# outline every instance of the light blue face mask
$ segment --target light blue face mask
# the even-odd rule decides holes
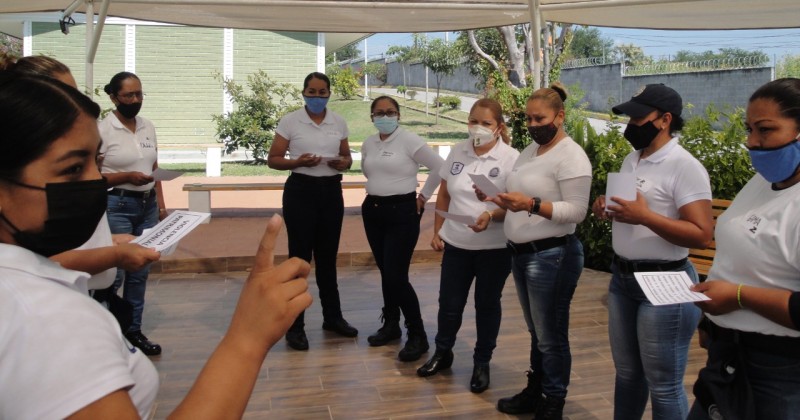
[[[398,125],[398,117],[396,116],[394,117],[384,116],[382,117],[376,117],[373,119],[373,123],[376,128],[380,133],[385,135],[393,133],[397,129]]]
[[[795,140],[781,147],[769,149],[748,149],[753,167],[760,174],[769,182],[774,183],[785,181],[794,175],[800,165],[800,142],[798,142],[799,134]]]
[[[324,111],[329,99],[328,97],[319,97],[317,96],[313,97],[303,96],[306,106],[311,113],[316,114],[320,114]]]

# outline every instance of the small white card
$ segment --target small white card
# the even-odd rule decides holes
[[[187,234],[210,217],[210,213],[195,212],[178,210],[174,212],[146,233],[138,237],[130,242],[149,248],[155,248],[155,250],[161,252],[175,245]]]
[[[634,173],[608,173],[606,196],[606,206],[619,204],[611,200],[611,197],[617,197],[627,201],[632,201],[636,200],[636,178]]]
[[[476,221],[473,217],[465,215],[461,215],[457,214],[449,213],[445,211],[436,209],[436,213],[446,219],[452,220],[458,223],[464,224],[470,226],[475,225]]]
[[[652,304],[657,306],[664,305],[691,302],[710,300],[705,294],[691,291],[690,288],[693,284],[691,280],[684,271],[678,271],[674,272],[635,272],[634,275],[638,283],[648,299]]]
[[[484,175],[480,174],[468,174],[473,182],[487,197],[492,198],[503,192]]]
[[[154,179],[154,181],[169,181],[174,179],[184,174],[178,171],[174,171],[158,168],[150,174]]]

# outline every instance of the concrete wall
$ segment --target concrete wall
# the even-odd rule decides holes
[[[217,28],[202,28],[155,25],[137,25],[135,29],[135,73],[141,78],[146,98],[140,115],[153,121],[156,127],[160,144],[216,144],[215,126],[210,116],[223,113],[224,100],[221,82],[216,76],[223,74],[224,54],[224,30]],[[299,87],[307,74],[316,70],[317,33],[274,32],[247,30],[233,30],[233,79],[246,86],[247,76],[262,68],[274,81],[292,83]],[[85,25],[73,26],[68,37],[62,34],[57,23],[33,22],[32,53],[49,55],[69,65],[80,87],[84,83]],[[94,77],[95,87],[103,87],[117,72],[125,70],[125,25],[106,24],[95,61]],[[103,107],[109,109],[113,107],[106,94],[102,93],[94,98]]]
[[[444,76],[441,81],[441,89],[458,92],[475,93],[482,92],[476,87],[480,80],[471,74],[467,66],[459,66],[452,76]],[[405,84],[408,88],[423,92],[425,88],[425,66],[420,63],[413,64],[405,64]],[[399,62],[387,62],[387,85],[396,86],[404,84],[403,79],[403,68]],[[428,74],[428,85],[430,91],[435,91],[436,87],[436,75],[429,71]]]

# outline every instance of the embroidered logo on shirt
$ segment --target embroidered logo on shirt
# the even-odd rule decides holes
[[[762,218],[754,214],[750,215],[749,215],[745,221],[745,226],[747,227],[748,231],[755,235],[757,231],[759,225],[762,220]]]
[[[390,151],[387,151],[383,150],[385,151],[381,151],[381,157],[390,157],[394,155],[394,153]]]
[[[489,172],[489,177],[495,177],[499,176],[500,170],[499,166],[494,168],[492,168]]]
[[[450,172],[453,175],[457,175],[461,173],[464,168],[464,164],[459,162],[453,162]]]

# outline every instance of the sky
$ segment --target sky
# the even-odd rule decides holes
[[[750,50],[758,49],[767,54],[771,60],[775,58],[779,60],[786,54],[800,55],[800,29],[751,30],[678,31],[608,28],[598,28],[603,36],[612,39],[615,44],[634,44],[643,47],[645,54],[658,58],[674,54],[681,49],[699,52],[710,50],[716,51],[720,48],[737,47]],[[412,33],[399,33],[397,34],[377,34],[367,39],[367,53],[370,57],[382,54],[392,45],[410,45],[412,41]],[[444,32],[429,33],[430,37],[444,38]],[[455,39],[459,34],[450,32],[449,39]],[[364,45],[363,41],[358,44],[359,49],[363,51]]]

